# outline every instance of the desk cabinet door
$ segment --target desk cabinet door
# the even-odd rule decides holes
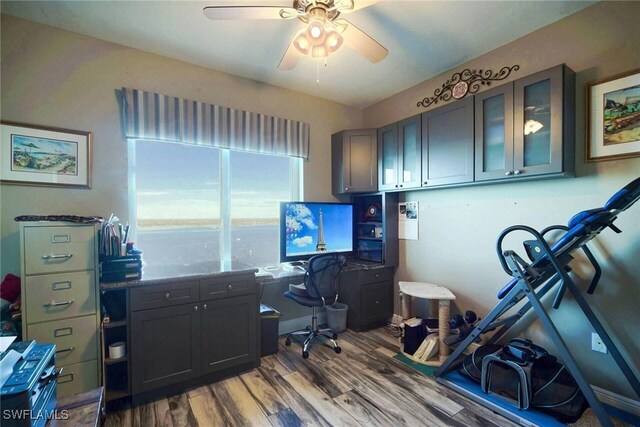
[[[200,356],[198,342],[200,334],[200,308],[198,304],[186,304],[176,306],[135,312],[131,312],[131,341],[132,369],[132,385],[134,394],[183,381],[198,375]]]
[[[381,282],[362,286],[362,305],[361,324],[366,325],[377,322],[382,322],[391,317],[392,311],[392,290],[393,286],[391,282]]]
[[[210,373],[249,362],[254,361],[257,354],[256,341],[257,317],[258,309],[255,294],[207,301],[201,304],[201,328],[202,368],[202,374]]]

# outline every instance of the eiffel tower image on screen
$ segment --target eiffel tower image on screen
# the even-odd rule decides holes
[[[317,239],[316,252],[326,252],[327,250],[326,244],[324,239],[323,222],[323,214],[321,208],[319,211],[318,237]]]

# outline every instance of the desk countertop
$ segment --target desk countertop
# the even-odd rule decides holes
[[[144,286],[149,286],[186,281],[205,279],[216,277],[220,277],[233,276],[244,273],[253,274],[257,273],[260,269],[241,263],[233,263],[225,268],[220,266],[219,263],[204,263],[196,265],[174,266],[162,266],[158,268],[144,266],[141,280],[135,280],[118,282],[100,283],[100,289],[103,290],[128,288]]]
[[[149,286],[218,277],[232,276],[245,273],[254,273],[259,284],[264,284],[300,278],[304,275],[305,271],[303,267],[295,267],[282,264],[278,266],[259,269],[242,263],[233,263],[227,268],[221,268],[218,263],[203,264],[187,266],[176,266],[156,268],[145,266],[140,280],[135,280],[118,282],[100,283],[100,289],[104,290],[130,288],[144,286]],[[348,262],[342,271],[371,270],[386,268],[384,264],[364,262],[360,263]]]
[[[306,270],[304,268],[291,266],[282,263],[281,265],[273,267],[261,268],[256,275],[257,281],[261,284],[267,284],[273,282],[278,282],[300,278],[304,276]],[[383,264],[375,263],[368,263],[364,262],[360,263],[349,262],[343,267],[342,271],[371,270],[379,269],[387,267]]]

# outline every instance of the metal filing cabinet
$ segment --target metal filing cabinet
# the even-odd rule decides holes
[[[94,225],[59,222],[20,222],[21,268],[22,273],[21,288],[23,307],[23,338],[56,344],[56,366],[64,369],[58,379],[58,397],[92,389],[99,385],[99,341],[98,337],[99,309],[97,246],[97,231]]]

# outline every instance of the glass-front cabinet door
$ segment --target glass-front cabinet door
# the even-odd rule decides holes
[[[378,178],[379,182],[378,189],[381,191],[395,189],[399,188],[398,175],[399,166],[398,151],[398,128],[397,123],[393,123],[378,130]]]
[[[513,84],[509,83],[475,95],[475,181],[498,179],[510,176],[513,171]]]
[[[513,172],[514,176],[524,176],[558,172],[563,172],[563,125],[565,117],[563,115],[563,70],[560,66],[514,81],[514,157]]]
[[[399,151],[398,155],[399,161],[398,165],[399,177],[398,175],[399,188],[405,189],[410,188],[416,188],[421,186],[421,116],[417,115],[398,123],[398,129]]]

